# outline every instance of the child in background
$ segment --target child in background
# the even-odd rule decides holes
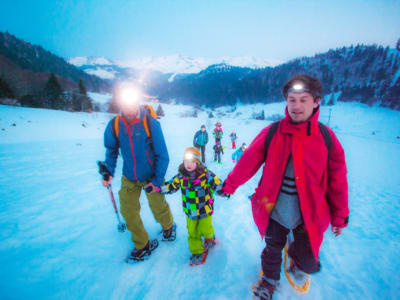
[[[232,159],[233,163],[235,163],[239,161],[243,153],[247,147],[245,143],[243,143],[241,147],[232,154]]]
[[[214,198],[213,194],[217,187],[221,182],[219,178],[212,172],[202,165],[200,161],[200,151],[196,148],[187,148],[184,153],[184,158],[183,162],[179,167],[179,172],[163,186],[158,190],[163,194],[168,194],[173,193],[181,189],[183,210],[187,216],[188,241],[190,250],[192,254],[190,258],[190,265],[198,265],[204,263],[208,254],[208,250],[216,244],[214,230],[212,223],[213,207]],[[202,238],[204,238],[204,245],[202,239]]]
[[[233,132],[230,134],[230,136],[232,143],[232,149],[236,149],[236,144],[237,136],[235,131],[231,131]]]
[[[223,136],[223,132],[221,123],[218,121],[215,125],[216,127],[213,132],[213,135],[215,139],[216,145],[218,142],[219,141],[220,142]]]
[[[221,153],[224,154],[223,149],[223,145],[222,147],[221,142],[220,140],[216,140],[216,143],[213,148],[214,150],[214,162],[217,162],[217,160],[219,164],[222,164],[221,159]]]

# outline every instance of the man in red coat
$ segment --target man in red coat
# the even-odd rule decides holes
[[[333,233],[337,236],[341,234],[343,228],[347,226],[349,214],[347,172],[343,148],[332,130],[318,122],[319,112],[319,103],[321,99],[322,85],[317,79],[307,75],[297,75],[287,82],[283,88],[283,94],[287,102],[286,115],[280,122],[268,145],[265,141],[271,125],[263,129],[253,141],[223,184],[219,194],[233,194],[238,187],[248,181],[264,163],[263,174],[258,186],[251,200],[253,217],[261,235],[266,241],[266,246],[261,255],[263,276],[254,292],[259,299],[271,299],[280,277],[280,271],[282,260],[282,250],[286,242],[288,233],[292,230],[294,239],[289,248],[289,254],[293,263],[290,268],[296,277],[306,274],[311,274],[320,271],[320,264],[318,256],[324,233],[331,223]]]

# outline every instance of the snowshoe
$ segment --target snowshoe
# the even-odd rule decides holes
[[[162,237],[161,240],[164,241],[175,241],[176,237],[176,228],[177,226],[175,222],[174,222],[171,227],[171,228],[167,230],[163,230],[159,233],[162,233]]]
[[[287,268],[288,248],[286,245],[284,248],[284,272],[287,279],[290,284],[296,292],[301,293],[307,293],[310,287],[311,279],[311,275],[304,272],[299,269],[291,259],[288,267]],[[292,273],[295,280],[293,280],[290,276]]]
[[[205,249],[209,250],[216,246],[216,245],[218,242],[218,241],[215,237],[215,236],[211,239],[205,239],[204,241],[204,245]]]
[[[146,246],[142,249],[138,249],[134,248],[130,255],[126,258],[126,262],[131,264],[143,261],[149,259],[149,258],[153,251],[157,248],[159,243],[157,239],[152,239],[154,240],[149,240],[149,241]]]
[[[286,270],[287,272],[292,274],[295,279],[299,281],[304,281],[307,276],[307,273],[304,272],[297,267],[293,261],[294,260],[290,260],[290,263]]]
[[[200,265],[205,263],[208,255],[208,249],[206,248],[202,254],[193,254],[191,255],[189,265],[192,266]]]
[[[263,272],[260,273],[260,278],[256,284],[253,288],[253,295],[254,293],[253,299],[266,300],[271,300],[272,296],[275,291],[277,287],[278,282],[275,280],[268,278],[263,275]]]

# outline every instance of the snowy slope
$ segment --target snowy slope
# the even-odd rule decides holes
[[[4,106],[0,106],[0,229],[0,299],[251,299],[251,287],[257,279],[260,268],[260,254],[264,246],[253,222],[248,197],[257,185],[259,173],[237,191],[230,200],[216,198],[214,224],[221,245],[214,249],[205,265],[193,268],[188,266],[189,254],[185,221],[179,193],[167,196],[178,228],[176,242],[168,244],[162,243],[149,260],[141,264],[127,265],[122,260],[133,247],[128,233],[121,234],[117,232],[115,216],[106,191],[100,184],[96,161],[104,159],[103,132],[112,115],[101,113],[89,114]],[[400,243],[400,139],[400,113],[379,107],[372,108],[356,103],[340,103],[332,107],[330,123],[345,148],[348,171],[351,219],[349,227],[337,239],[327,230],[321,252],[322,271],[313,277],[309,294],[297,295],[283,277],[275,299],[400,299],[399,255]],[[227,134],[236,129],[240,142],[249,143],[269,121],[248,120],[253,111],[264,109],[266,116],[283,113],[284,102],[270,105],[239,106],[235,112],[226,112],[231,108],[221,108],[213,113],[227,113],[225,117],[220,117],[225,135],[223,142],[226,148],[222,167],[211,162],[211,146],[207,148],[207,163],[210,169],[224,180],[233,167]],[[200,112],[198,118],[181,118],[180,114],[192,109],[188,107],[162,104],[166,117],[161,120],[170,156],[170,163],[166,178],[171,178],[176,172],[185,148],[191,145],[194,133],[204,123],[210,132],[217,119],[208,119],[205,112]],[[160,229],[151,214],[146,199],[142,196],[142,217],[151,237],[156,237]],[[120,160],[113,187],[117,197],[122,164]],[[320,121],[327,123],[330,109],[323,106]]]

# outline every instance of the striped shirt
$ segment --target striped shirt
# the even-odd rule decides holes
[[[289,229],[293,229],[297,227],[303,223],[299,204],[299,200],[294,176],[293,161],[291,156],[290,156],[285,172],[285,173],[277,200],[273,210],[271,214],[271,218],[279,223],[283,226]]]

